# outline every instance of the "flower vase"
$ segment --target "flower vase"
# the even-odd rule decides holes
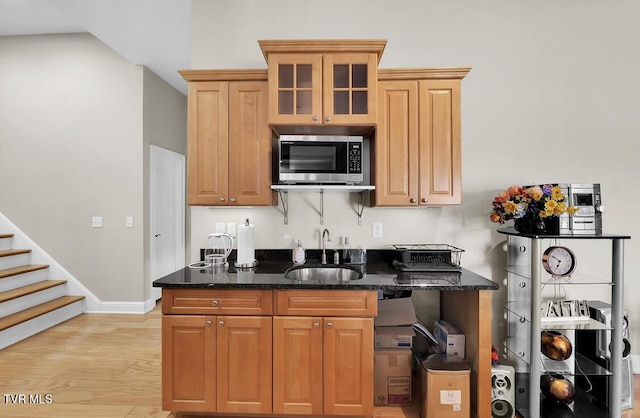
[[[552,233],[552,231],[548,231],[546,223],[543,219],[537,216],[526,216],[514,220],[514,227],[518,232],[526,234],[547,234]]]

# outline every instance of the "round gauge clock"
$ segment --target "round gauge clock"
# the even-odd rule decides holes
[[[545,250],[542,259],[544,269],[554,277],[569,277],[574,271],[576,267],[576,256],[569,248],[562,246],[551,246]]]

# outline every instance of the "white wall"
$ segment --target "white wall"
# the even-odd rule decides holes
[[[148,202],[148,169],[143,165],[148,160],[149,144],[156,143],[184,153],[186,122],[186,98],[142,67],[128,62],[88,33],[55,35],[0,37],[0,211],[40,246],[103,302],[143,304],[148,290],[148,235],[143,234]],[[91,228],[92,216],[103,216],[103,228]],[[134,229],[125,228],[126,216],[134,216]],[[148,106],[143,115],[143,104]]]
[[[458,207],[419,209],[366,208],[360,227],[348,194],[325,195],[325,225],[319,224],[319,196],[310,194],[290,194],[289,226],[283,226],[281,208],[214,209],[192,208],[192,261],[198,259],[197,249],[206,244],[206,237],[220,221],[241,223],[247,216],[256,226],[258,248],[290,248],[298,237],[309,248],[319,248],[319,230],[327,226],[334,237],[348,235],[352,243],[380,249],[394,243],[447,243],[463,248],[462,264],[467,268],[501,283],[505,275],[504,237],[488,219],[492,198],[510,185],[552,182],[600,182],[603,189],[605,231],[639,236],[640,227],[632,222],[636,214],[630,209],[640,204],[640,198],[633,192],[640,170],[637,161],[640,151],[636,136],[640,128],[636,102],[640,94],[640,32],[635,21],[640,12],[640,3],[633,0],[612,2],[588,1],[567,1],[459,0],[455,1],[415,0],[392,2],[383,0],[321,1],[192,1],[192,68],[266,68],[257,39],[334,38],[380,38],[388,40],[380,68],[466,66],[473,68],[462,82],[463,205]],[[632,347],[640,347],[640,308],[632,299],[640,290],[636,277],[640,271],[636,240],[626,242],[626,308],[630,315]],[[594,260],[599,253],[610,254],[610,242],[586,245],[565,241],[579,252],[581,271],[607,275],[611,266]],[[499,344],[504,335],[502,313],[504,290],[494,292],[494,343]],[[384,238],[371,238],[371,223],[383,222]],[[587,298],[602,299],[602,288],[590,290]]]

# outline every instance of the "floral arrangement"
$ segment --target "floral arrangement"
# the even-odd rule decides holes
[[[540,186],[532,186],[525,188],[518,186],[512,186],[502,193],[494,198],[492,205],[493,209],[490,215],[490,221],[502,224],[508,220],[514,219],[515,220],[526,217],[537,218],[548,218],[560,215],[564,213],[574,214],[578,209],[574,206],[567,206],[566,198],[560,187],[548,184]]]

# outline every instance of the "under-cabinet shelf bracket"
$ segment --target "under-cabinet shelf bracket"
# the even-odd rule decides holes
[[[289,210],[288,203],[288,191],[286,190],[279,189],[278,192],[281,201],[283,206],[284,224],[284,225],[288,225],[288,208]]]
[[[324,223],[324,189],[320,189],[320,224],[323,225]]]
[[[358,193],[358,206],[357,210],[358,222],[359,225],[362,225],[362,215],[364,210],[366,197],[370,195],[369,191],[362,191]]]

